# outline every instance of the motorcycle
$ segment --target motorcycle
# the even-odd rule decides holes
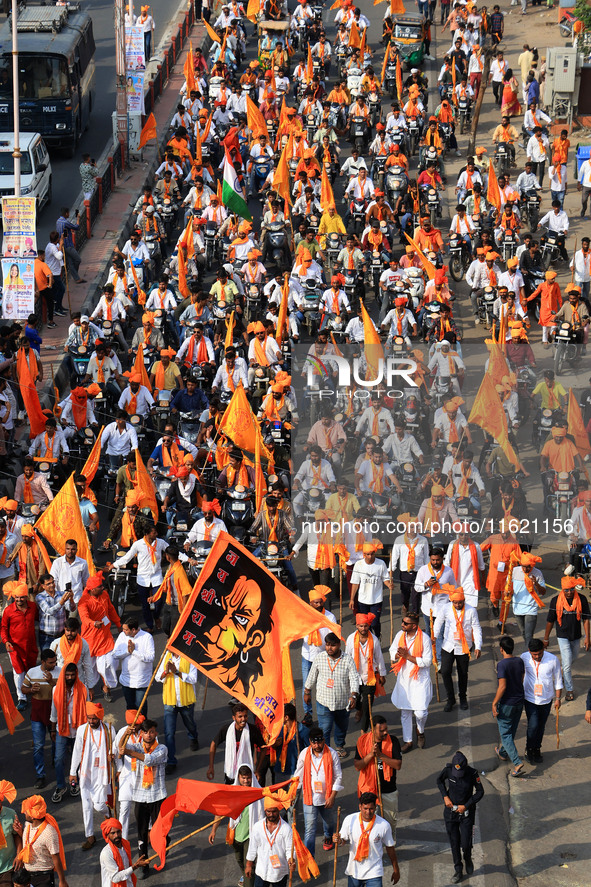
[[[173,234],[175,229],[178,210],[178,206],[171,201],[169,197],[164,197],[163,202],[156,207],[163,223],[166,235],[167,244],[171,245]]]
[[[273,262],[280,267],[283,263],[286,252],[287,236],[284,224],[279,222],[272,222],[267,231],[267,253],[272,256]]]
[[[370,117],[370,124],[372,127],[376,125],[379,120],[381,112],[381,105],[379,97],[376,92],[370,92],[367,99]]]
[[[86,375],[90,356],[89,349],[83,345],[77,347],[73,346],[68,349],[74,364],[74,369],[77,378],[74,387],[78,386]]]
[[[462,280],[466,271],[470,264],[471,258],[467,245],[463,237],[457,233],[453,233],[450,238],[449,247],[450,258],[449,263],[449,268],[451,276],[457,282]]]
[[[203,234],[204,240],[206,265],[208,270],[210,270],[215,259],[217,249],[216,248],[217,226],[215,222],[209,219],[206,223]]]
[[[562,535],[567,535],[564,528],[571,515],[571,503],[577,492],[577,471],[561,472],[549,470],[542,474],[544,485],[546,492],[544,504],[546,515],[560,522],[560,531]]]
[[[244,319],[247,324],[259,317],[262,307],[262,293],[260,284],[254,283],[246,285],[245,289],[244,304]]]
[[[494,316],[493,311],[493,307],[497,297],[496,289],[491,286],[487,286],[478,294],[477,299],[478,316],[480,320],[485,326],[490,327],[492,324]]]
[[[190,579],[194,582],[198,578],[213,544],[211,541],[201,540],[189,547],[184,549],[189,558],[189,565],[188,574]]]
[[[555,262],[560,258],[559,232],[549,231],[542,237],[541,250],[541,256],[542,264],[545,270],[549,269],[551,264]]]
[[[522,426],[529,421],[532,398],[532,393],[536,383],[536,376],[530,366],[522,366],[518,368],[516,376],[516,389],[518,397],[520,422]]]
[[[350,140],[353,146],[362,154],[369,137],[369,129],[368,124],[363,116],[354,116],[351,121],[350,134]]]
[[[553,411],[549,409],[538,410],[534,419],[532,427],[532,443],[539,452],[551,433],[553,417]]]
[[[463,96],[458,99],[458,106],[457,110],[460,124],[460,133],[464,134],[465,130],[470,127],[471,115],[471,102],[467,96]]]
[[[537,229],[539,218],[540,198],[536,190],[526,191],[522,197],[520,204],[520,211],[522,218],[526,217],[530,231],[534,231]]]
[[[380,291],[379,287],[380,279],[383,269],[382,259],[379,251],[372,251],[370,255],[369,262],[368,274],[373,286],[376,301],[378,301]]]
[[[350,215],[353,231],[359,238],[365,226],[366,206],[365,198],[361,197],[359,198],[353,198],[351,205]]]
[[[400,168],[396,168],[396,171],[387,171],[385,182],[389,202],[393,208],[396,204],[399,198],[407,191],[408,181],[406,175]]]
[[[413,156],[417,152],[420,139],[420,128],[417,118],[411,117],[408,121],[409,151],[410,156]]]
[[[254,519],[253,490],[238,484],[235,488],[226,491],[221,513],[222,518],[230,534],[239,542],[244,542]]]
[[[191,443],[195,445],[197,440],[201,425],[200,412],[198,409],[185,412],[180,412],[179,417],[178,434]]]
[[[494,159],[494,163],[497,173],[497,177],[511,170],[511,157],[509,152],[507,143],[499,140],[496,145]]]
[[[424,295],[425,287],[425,282],[422,269],[413,267],[407,269],[405,282],[408,289],[409,306],[413,310],[417,310]]]
[[[269,366],[256,366],[254,373],[254,377],[252,387],[252,400],[253,410],[257,411],[268,390],[271,379],[271,372]]]
[[[517,248],[517,241],[515,233],[512,229],[508,228],[502,232],[500,248],[501,250],[502,260],[506,263],[515,256]]]
[[[347,316],[343,312],[343,315],[339,316],[335,314],[331,314],[326,321],[325,328],[329,333],[338,343],[345,343],[345,330],[347,323]]]
[[[314,280],[306,280],[303,285],[304,293],[303,292],[302,310],[304,317],[304,323],[310,336],[314,337],[318,330],[320,323],[320,314],[319,309],[320,295]]]
[[[374,181],[378,189],[383,189],[384,185],[385,169],[386,157],[382,155],[375,157],[374,163]]]
[[[107,583],[112,604],[121,619],[124,615],[129,594],[130,582],[132,571],[129,567],[117,567],[117,558],[121,557],[126,553],[125,550],[117,550],[115,560],[112,571],[108,574]]]
[[[554,341],[555,352],[554,353],[554,371],[557,376],[561,374],[567,361],[572,367],[579,361],[580,355],[581,347],[576,340],[576,332],[570,323],[566,322],[561,322],[555,332]]]
[[[429,215],[431,219],[431,223],[435,228],[438,217],[439,219],[442,215],[441,200],[439,192],[436,188],[429,187],[426,194],[425,206],[425,210]]]
[[[326,244],[324,252],[325,252],[328,271],[329,274],[332,274],[332,270],[337,263],[338,257],[342,249],[344,244],[342,236],[335,232],[332,232],[326,235]]]
[[[261,155],[255,158],[254,163],[254,171],[252,191],[252,195],[255,196],[262,202],[264,201],[264,195],[261,190],[273,167],[273,159],[267,155]]]
[[[348,69],[347,82],[347,89],[352,99],[357,98],[361,91],[361,84],[363,73],[360,68],[352,67]]]

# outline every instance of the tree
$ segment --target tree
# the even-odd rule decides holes
[[[577,0],[574,11],[574,14],[577,19],[582,22],[585,30],[591,30],[591,7],[586,0]]]

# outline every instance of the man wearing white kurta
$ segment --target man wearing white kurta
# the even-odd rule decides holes
[[[139,709],[152,674],[155,655],[153,635],[140,629],[137,617],[129,615],[122,623],[122,632],[117,639],[112,654],[113,663],[118,662],[121,669],[119,680],[123,690],[127,709]],[[147,715],[147,704],[143,710]]]
[[[427,564],[429,560],[429,544],[426,537],[417,533],[417,525],[408,514],[398,516],[398,525],[405,523],[407,528],[405,533],[396,537],[391,554],[390,568],[392,576],[398,567],[400,574],[400,588],[402,599],[402,610],[403,614],[410,609],[413,610],[411,599],[419,569]]]
[[[105,816],[108,812],[107,799],[111,789],[111,775],[110,756],[114,747],[115,731],[111,724],[103,724],[104,710],[100,703],[87,702],[86,707],[88,724],[78,727],[70,768],[70,783],[79,782],[86,842],[82,846],[83,851],[91,849],[97,841],[94,835],[93,810]]]
[[[443,560],[443,551],[439,549],[432,549],[428,564],[418,570],[415,585],[415,594],[420,596],[420,605],[424,618],[425,627],[428,634],[431,635],[431,614],[434,621],[449,601],[448,594],[441,591],[442,586],[446,584],[455,586],[457,582],[454,574],[450,567],[445,566]],[[437,639],[436,648],[437,660],[440,661],[441,651],[441,640]]]
[[[137,710],[129,709],[125,712],[126,724],[117,732],[114,745],[117,751],[116,764],[118,775],[118,791],[117,796],[119,803],[119,817],[122,827],[122,837],[128,841],[129,821],[133,801],[132,796],[133,775],[132,770],[132,759],[126,755],[120,756],[119,748],[126,736],[127,730],[133,723]],[[127,734],[130,744],[139,743],[141,739],[140,730],[141,725],[145,719],[144,715],[140,713],[134,727],[134,731],[131,735]]]
[[[425,738],[424,734],[429,705],[433,692],[430,671],[432,660],[432,646],[429,636],[419,629],[419,617],[415,614],[407,614],[402,621],[402,631],[398,632],[390,649],[390,655],[397,677],[391,699],[394,706],[401,710],[403,744],[401,748],[402,753],[407,753],[413,748],[412,717],[414,712],[417,728],[417,744],[419,748],[425,748]]]
[[[296,862],[292,857],[292,829],[289,824],[281,819],[278,803],[272,797],[265,797],[264,802],[265,818],[254,825],[249,837],[249,846],[246,857],[245,877],[253,881],[253,873],[260,885],[277,884],[286,884],[290,870],[295,872]]]
[[[445,558],[445,564],[451,568],[454,573],[457,584],[463,587],[467,605],[477,608],[479,591],[482,586],[481,580],[485,567],[482,552],[479,544],[470,539],[467,524],[464,531],[458,533],[457,540],[450,543]]]
[[[453,664],[455,660],[458,676],[458,690],[461,710],[468,710],[467,691],[469,662],[471,657],[470,649],[474,646],[474,658],[478,659],[481,655],[482,643],[482,633],[476,609],[465,602],[465,593],[461,586],[449,590],[449,603],[439,615],[433,628],[436,638],[443,634],[441,658],[441,673],[448,700],[443,710],[450,713],[456,702],[452,676]]]

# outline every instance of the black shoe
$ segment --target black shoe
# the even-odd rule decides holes
[[[540,749],[532,750],[532,754],[534,763],[542,763],[543,761],[543,756],[541,753]]]
[[[171,775],[175,772],[177,765],[175,764],[167,764],[165,768],[165,775]]]
[[[45,777],[41,777],[36,780],[34,787],[36,789],[41,789],[45,787],[47,783],[47,781]]]
[[[581,209],[580,217],[582,218],[586,218],[585,217],[586,212],[585,209]]]
[[[460,709],[464,711],[470,710],[469,709],[469,705],[466,699],[460,701]]]
[[[448,699],[444,707],[444,712],[451,712],[453,709],[455,705],[455,700],[450,700]]]
[[[138,871],[137,875],[138,879],[145,879],[148,877],[149,873],[149,866],[141,866],[138,870]]]
[[[197,751],[199,748],[199,741],[197,737],[195,737],[192,741],[191,739],[190,747],[192,751]]]
[[[465,858],[465,860],[466,874],[469,876],[473,874],[474,870],[474,866],[473,862],[471,858]]]
[[[492,605],[492,611],[494,618],[498,619],[500,614],[500,610],[498,605]]]
[[[463,875],[462,871],[456,871],[453,876],[452,879],[452,884],[456,884],[462,881]]]
[[[525,757],[526,761],[531,765],[535,764],[535,759],[533,750],[527,749],[526,748]]]

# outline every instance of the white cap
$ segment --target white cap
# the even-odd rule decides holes
[[[81,319],[81,322],[89,322],[89,316],[87,315],[82,315],[80,319]]]
[[[410,72],[412,74],[418,73],[418,69],[416,68],[412,68]]]

